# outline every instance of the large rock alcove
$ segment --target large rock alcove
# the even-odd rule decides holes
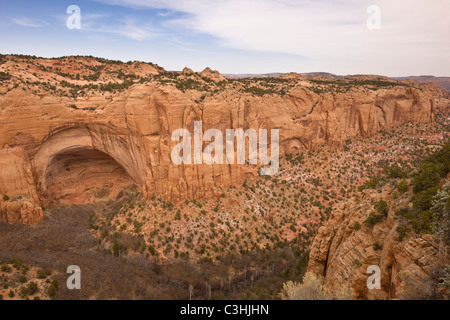
[[[115,198],[124,189],[134,187],[141,188],[145,180],[145,163],[136,145],[129,142],[110,128],[103,126],[79,126],[77,127],[60,129],[48,136],[37,151],[33,159],[33,166],[37,189],[41,202],[45,206],[51,203],[70,204],[81,204],[104,198]]]

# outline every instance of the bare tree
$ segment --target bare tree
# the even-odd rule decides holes
[[[291,281],[284,283],[283,287],[282,298],[285,300],[351,300],[353,297],[353,290],[348,286],[343,285],[336,287],[332,292],[325,286],[323,277],[318,276],[311,272],[307,272],[303,278],[302,283],[295,283]]]

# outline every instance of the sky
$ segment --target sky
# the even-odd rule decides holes
[[[431,75],[440,76],[450,76],[450,0],[166,0],[47,0],[35,1],[13,0],[0,0],[0,53],[30,54],[43,57],[57,57],[71,55],[88,55],[125,61],[142,61],[155,63],[170,71],[181,70],[186,66],[197,72],[209,67],[225,74],[256,74],[278,72],[328,72],[342,75],[353,74],[377,74],[389,76]],[[74,28],[74,11],[67,10],[73,4],[80,9],[80,28]]]

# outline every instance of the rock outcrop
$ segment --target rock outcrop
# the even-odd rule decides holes
[[[281,76],[282,79],[293,79],[306,80],[306,78],[305,78],[299,74],[294,72],[290,72],[292,73],[283,74],[285,75]]]
[[[17,223],[24,224],[34,224],[38,222],[43,220],[44,217],[42,209],[34,200],[27,197],[18,197],[9,201],[0,200],[0,222],[15,224]]]
[[[386,199],[392,192],[392,186],[386,186],[380,194],[374,190],[363,191],[360,198],[350,200],[337,206],[332,212],[327,224],[320,228],[311,248],[308,271],[324,276],[326,285],[331,289],[343,285],[350,286],[354,291],[356,299],[368,299],[373,300],[396,299],[404,284],[398,273],[406,270],[427,280],[437,263],[449,263],[449,257],[442,257],[439,253],[439,240],[434,235],[409,235],[400,242],[397,230],[398,224],[394,212],[401,206],[408,205],[408,195],[399,200],[397,204],[391,206],[387,217],[372,228],[366,226],[364,222],[373,210],[375,203],[381,199]],[[368,289],[367,280],[372,273],[367,273],[368,266],[378,266],[381,271],[381,289]]]
[[[200,74],[200,76],[212,80],[216,82],[226,81],[226,78],[220,74],[217,70],[214,70],[214,71],[208,67],[207,66]]]
[[[186,67],[182,70],[182,74],[185,75],[193,75],[194,73],[195,72],[191,69]]]

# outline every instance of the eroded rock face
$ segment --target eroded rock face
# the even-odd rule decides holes
[[[203,130],[217,129],[225,133],[226,129],[280,129],[280,154],[325,148],[340,148],[347,137],[368,136],[387,126],[405,121],[420,122],[431,122],[434,117],[434,92],[406,87],[379,90],[372,92],[355,92],[318,95],[300,83],[284,95],[269,95],[257,96],[228,88],[199,100],[197,94],[191,91],[183,92],[173,86],[151,83],[134,85],[120,93],[113,94],[109,93],[77,99],[75,105],[72,99],[45,93],[33,93],[18,87],[0,96],[0,194],[6,194],[11,198],[21,195],[27,196],[39,206],[45,206],[56,198],[64,198],[63,190],[70,194],[75,192],[91,192],[93,188],[101,189],[103,185],[93,184],[94,179],[84,178],[85,190],[73,187],[74,176],[66,175],[55,177],[73,164],[81,174],[84,165],[88,169],[89,162],[81,156],[99,152],[109,159],[105,164],[104,176],[98,175],[103,170],[97,170],[95,174],[109,188],[116,189],[127,184],[134,184],[146,196],[157,195],[174,202],[186,199],[203,199],[216,197],[230,184],[237,185],[257,175],[257,168],[252,166],[222,165],[173,165],[170,156],[172,149],[178,142],[171,142],[171,135],[176,129],[185,128],[193,132],[194,121],[203,121]],[[218,78],[216,72],[205,70],[201,75],[213,77],[215,81],[225,81]],[[63,162],[58,162],[58,157],[64,158]],[[84,197],[73,196],[78,201]],[[138,64],[132,68],[143,68]],[[86,159],[96,160],[95,156]]]
[[[407,270],[426,279],[435,267],[437,262],[449,263],[449,257],[444,258],[444,262],[439,254],[439,240],[434,236],[430,235],[418,236],[411,235],[399,242],[399,235],[397,231],[398,223],[395,219],[395,208],[391,208],[386,219],[371,228],[364,225],[364,221],[373,210],[375,203],[381,199],[385,199],[390,192],[392,187],[384,187],[382,194],[372,190],[364,190],[360,199],[353,199],[339,205],[334,209],[327,224],[320,228],[311,248],[308,270],[325,277],[325,284],[331,289],[343,285],[350,286],[354,291],[356,299],[367,299],[374,300],[398,298],[398,292],[402,289],[403,285],[399,272]],[[367,273],[368,267],[373,265],[379,267],[381,271],[381,290],[369,290],[367,286],[367,280],[372,273]]]
[[[191,69],[187,67],[185,67],[184,69],[183,67],[182,74],[185,75],[193,75],[194,73],[195,72]]]
[[[4,201],[0,202],[0,222],[12,224],[34,224],[38,222],[43,220],[44,217],[42,209],[34,200],[26,197],[19,197],[18,199],[14,199],[11,201]]]

